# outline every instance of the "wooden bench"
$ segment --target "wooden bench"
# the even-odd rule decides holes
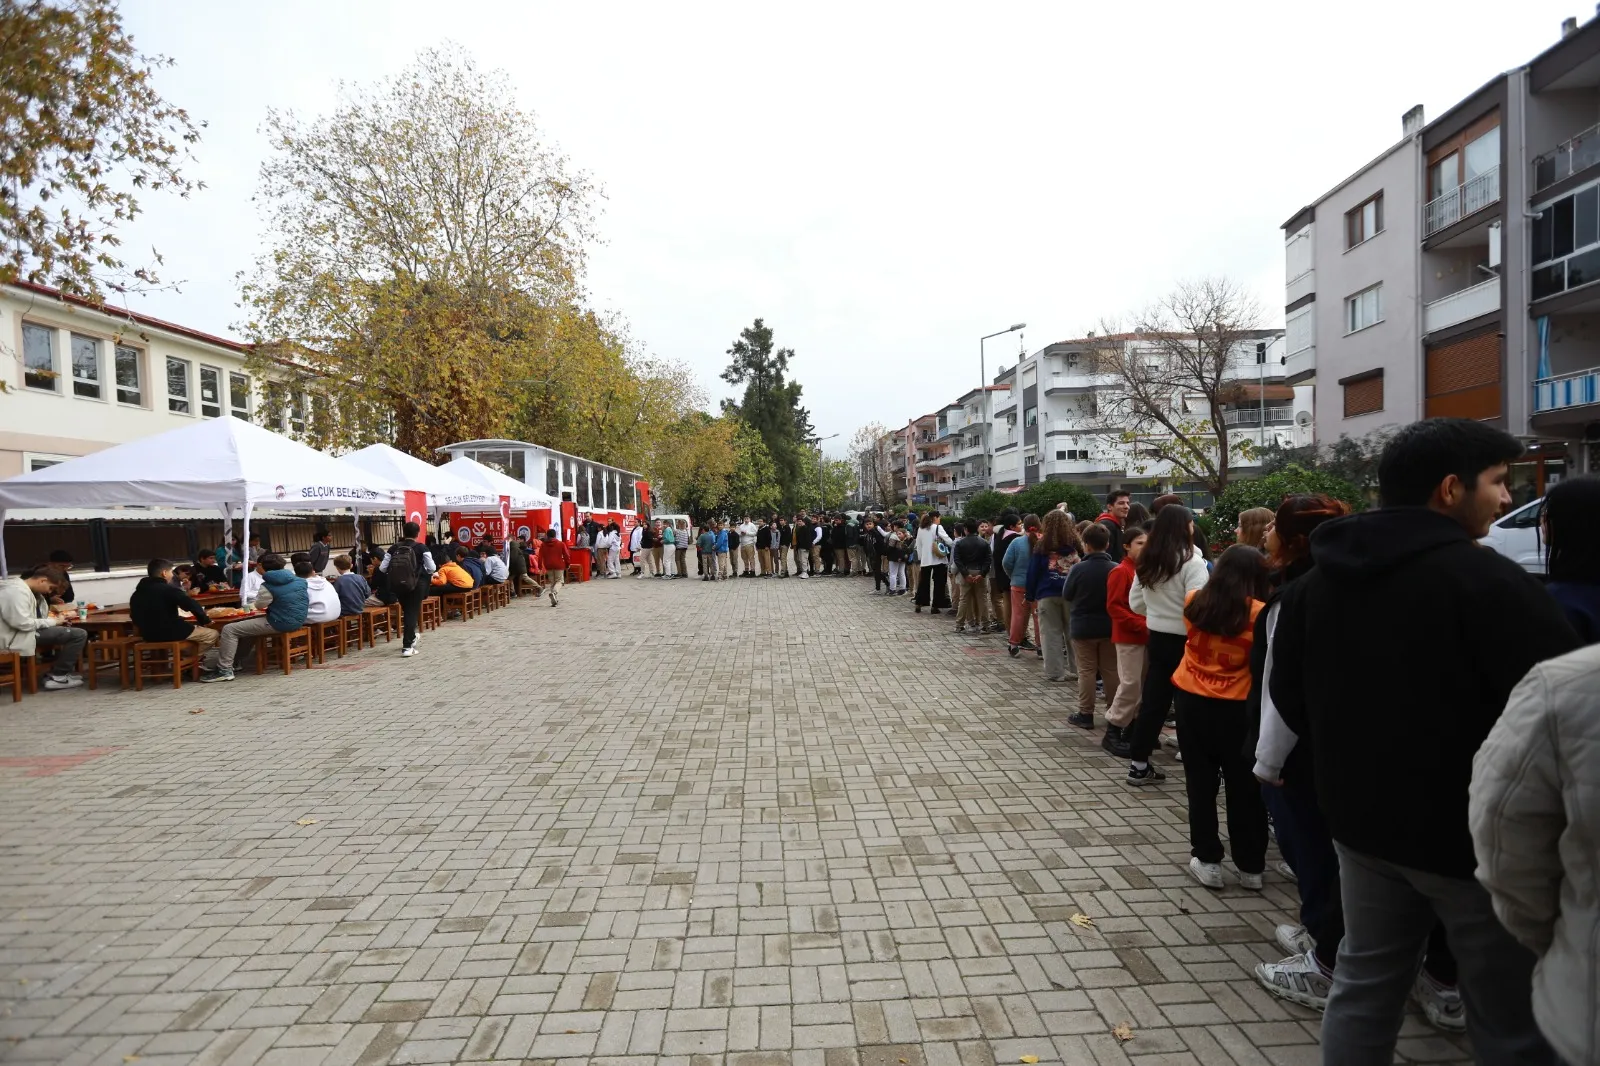
[[[285,675],[291,674],[293,661],[300,658],[308,669],[315,663],[315,655],[311,630],[305,627],[287,632],[276,632],[256,638],[256,674],[261,675],[269,668],[280,667]]]
[[[13,703],[21,701],[24,687],[28,681],[21,653],[13,651],[0,651],[0,674],[0,684],[11,687]]]
[[[175,689],[181,688],[184,672],[189,671],[192,680],[198,680],[201,665],[200,648],[193,642],[185,640],[169,642],[136,642],[132,647],[134,687],[138,691],[142,691],[145,680],[171,680]]]
[[[97,640],[91,640],[85,647],[85,666],[84,671],[89,689],[96,689],[98,674],[102,669],[117,668],[119,687],[126,689],[130,679],[130,659],[133,647],[140,642],[135,637],[106,635]]]
[[[360,619],[362,638],[368,647],[375,647],[376,637],[380,632],[384,635],[386,643],[392,641],[397,634],[398,627],[393,624],[390,606],[364,607]]]
[[[309,623],[308,628],[312,637],[312,651],[315,661],[320,664],[325,662],[326,654],[331,646],[341,660],[347,652],[347,641],[342,617],[333,619]]]
[[[419,631],[429,631],[438,628],[443,624],[444,616],[440,597],[428,596],[423,600],[419,618]]]

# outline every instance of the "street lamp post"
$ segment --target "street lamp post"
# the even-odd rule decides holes
[[[982,410],[987,394],[986,359],[984,345],[988,339],[1026,328],[1026,323],[1019,322],[1011,325],[1006,329],[982,336],[980,340],[980,393],[979,397],[980,417],[983,413]],[[993,450],[986,447],[984,478],[984,490],[991,489],[992,472],[989,452]],[[993,427],[991,421],[989,434],[986,438],[986,442],[992,442],[992,431]]]
[[[828,436],[812,438],[812,443],[817,446],[818,454],[819,488],[819,506],[822,511],[826,511],[824,480],[824,459],[820,444],[825,441],[836,438],[840,435],[836,433]]]

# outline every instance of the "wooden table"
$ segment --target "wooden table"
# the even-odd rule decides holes
[[[70,619],[67,624],[81,628],[88,632],[91,640],[100,639],[107,635],[136,635],[137,631],[127,610],[108,610],[91,612],[88,619]],[[220,632],[223,627],[233,622],[265,616],[266,611],[253,611],[248,613],[219,618],[208,616],[208,627]]]

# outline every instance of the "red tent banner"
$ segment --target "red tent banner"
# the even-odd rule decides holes
[[[511,498],[507,495],[500,495],[499,500],[500,528],[500,541],[509,540],[512,534],[511,509]]]
[[[406,521],[415,522],[425,535],[428,531],[429,524],[426,492],[419,491],[405,491],[404,496],[404,504]]]

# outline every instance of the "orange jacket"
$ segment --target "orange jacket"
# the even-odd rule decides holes
[[[435,586],[442,586],[447,584],[459,589],[468,590],[474,588],[474,582],[470,573],[453,561],[446,561],[432,577],[431,584]]]
[[[1243,631],[1231,636],[1224,636],[1195,629],[1186,616],[1185,623],[1187,634],[1184,656],[1172,679],[1174,686],[1195,695],[1218,699],[1242,701],[1248,698],[1252,684],[1250,661],[1256,617],[1265,604],[1252,599],[1249,621]],[[1195,593],[1188,593],[1185,604],[1194,597]]]

